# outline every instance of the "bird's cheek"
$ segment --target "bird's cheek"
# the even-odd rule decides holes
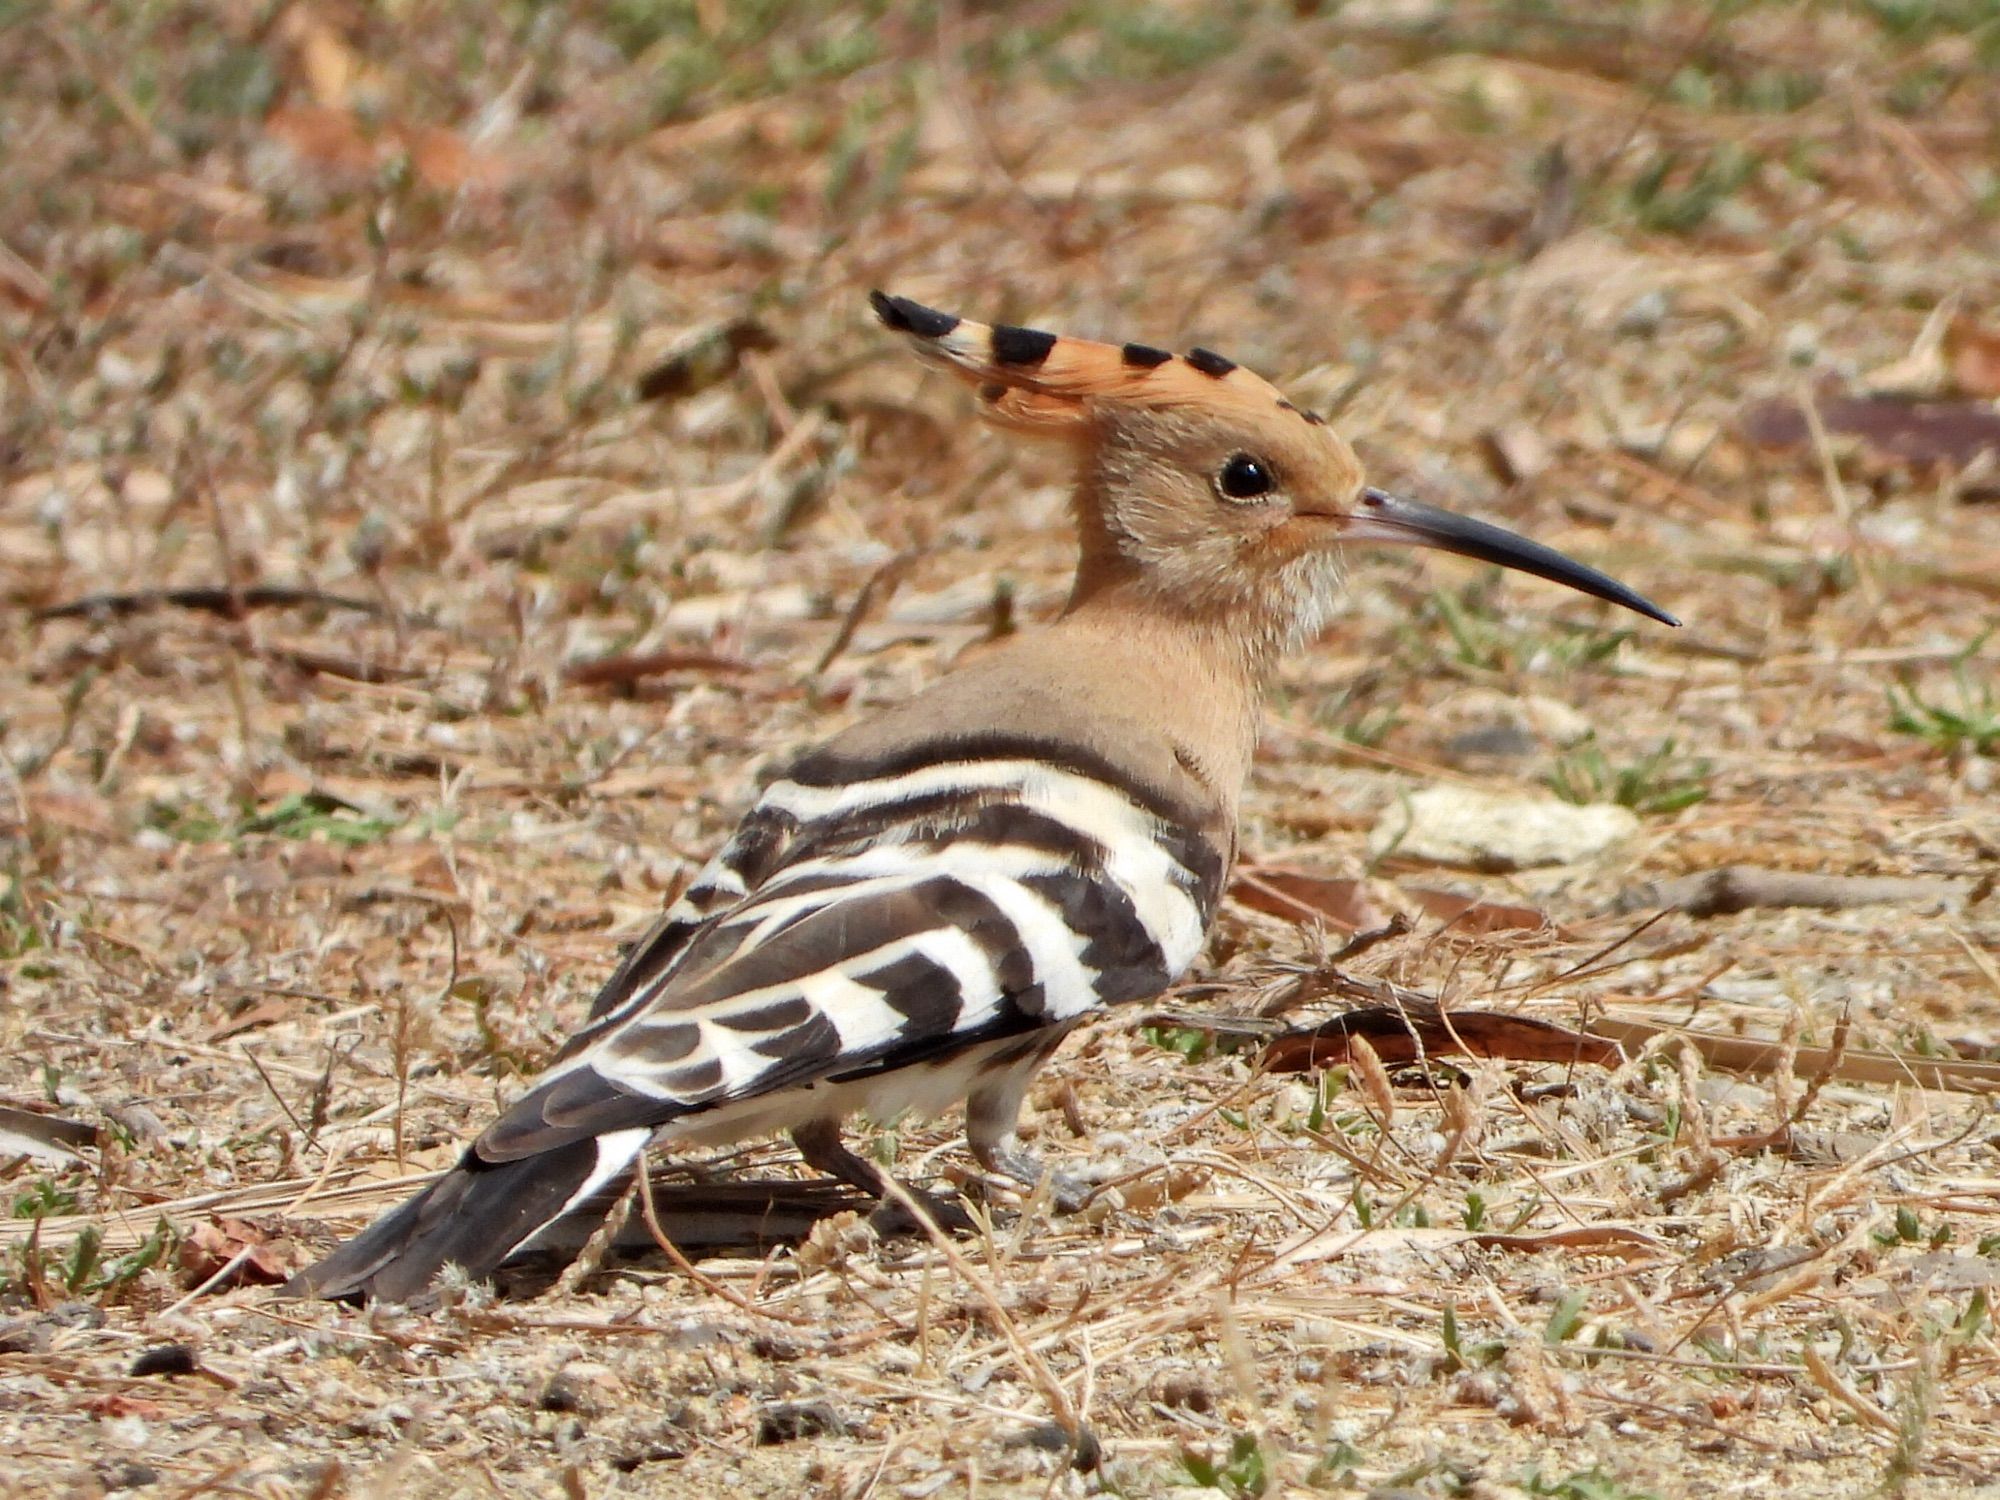
[[[1326,549],[1336,545],[1339,539],[1339,517],[1324,513],[1294,510],[1266,534],[1265,545],[1274,553],[1289,557]]]

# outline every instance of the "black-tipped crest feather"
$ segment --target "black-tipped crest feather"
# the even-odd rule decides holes
[[[881,321],[893,330],[928,338],[944,337],[956,329],[962,320],[958,317],[929,307],[906,298],[890,295],[877,290],[869,292],[870,303]]]

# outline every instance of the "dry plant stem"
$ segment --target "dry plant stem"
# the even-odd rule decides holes
[[[984,1303],[1023,1371],[1041,1394],[1055,1420],[1079,1449],[1089,1440],[1088,1429],[1061,1382],[1024,1337],[993,1284],[968,1261],[915,1195],[891,1175],[883,1174],[883,1189],[923,1230],[943,1258]]]
[[[302,1211],[318,1194],[346,1154],[345,1148],[337,1143],[325,1151],[326,1159],[316,1176],[307,1183],[296,1196],[284,1203],[279,1213],[279,1218],[287,1218]]]
[[[406,1169],[404,1146],[405,1124],[411,1064],[420,1036],[421,1020],[414,1011],[407,987],[399,987],[391,1055],[396,1088],[392,1125],[396,1160],[399,1174]],[[439,1000],[440,1006],[456,992],[460,977],[460,944],[457,922],[449,908],[440,905],[437,909],[444,919],[449,937],[449,969]]]
[[[1830,1276],[1868,1246],[1876,1226],[1873,1218],[1864,1218],[1838,1240],[1830,1244],[1771,1285],[1742,1297],[1740,1301],[1730,1304],[1729,1297],[1737,1294],[1733,1290],[1721,1300],[1723,1305],[1731,1305],[1735,1318],[1753,1317],[1766,1309],[1783,1305],[1795,1297],[1825,1288]]]
[[[1960,928],[1953,926],[1947,929],[1954,942],[1961,947],[1972,964],[1986,980],[1996,998],[2000,998],[2000,962],[1996,962],[1994,956],[1980,947]]]
[[[1262,1019],[1278,1018],[1315,997],[1312,979],[1330,970],[1337,972],[1336,966],[1361,955],[1384,943],[1405,935],[1414,930],[1409,918],[1396,912],[1384,926],[1354,934],[1337,950],[1316,966],[1314,972],[1300,975],[1297,981],[1260,1007],[1256,1013]]]
[[[312,1144],[313,1133],[298,1117],[278,1089],[256,1053],[245,1046],[242,1054],[256,1072],[277,1105],[308,1145]]]
[[[1910,1087],[1983,1095],[2000,1094],[2000,1066],[1990,1062],[1910,1057],[1897,1053],[1865,1051],[1844,1042],[1831,1079],[1847,1083]],[[1754,1075],[1770,1074],[1783,1053],[1775,1040],[1747,1038],[1606,1016],[1593,1022],[1594,1032],[1635,1052],[1663,1036],[1672,1036],[1697,1049],[1709,1067]],[[1821,1070],[1832,1049],[1801,1045],[1796,1051],[1793,1067]]]
[[[4,745],[0,742],[0,773],[4,775],[13,799],[21,831],[25,871],[38,872],[42,862],[37,850],[43,843],[41,822],[34,814],[25,785]],[[23,915],[44,951],[52,946],[50,933],[44,923],[37,903],[27,891],[26,875],[17,879],[15,887]]]
[[[742,1311],[764,1318],[794,1326],[815,1326],[814,1320],[758,1306],[705,1275],[694,1266],[664,1232],[657,1214],[651,1189],[647,1153],[642,1150],[637,1159],[636,1182],[639,1202],[646,1227],[658,1248],[678,1269],[703,1290]]]
[[[256,649],[247,628],[239,625],[233,643],[239,648],[224,655],[225,679],[236,722],[239,760],[233,779],[236,798],[245,804],[254,800],[257,782],[255,762],[255,733],[241,653]],[[187,481],[199,484],[231,598],[230,619],[240,621],[244,613],[238,560],[218,487],[201,450],[192,439],[181,451],[183,473],[194,471]]]
[[[258,585],[235,589],[223,587],[195,587],[94,594],[35,610],[31,617],[37,622],[105,616],[123,617],[171,608],[236,618],[246,609],[313,606],[378,616],[385,613],[383,606],[373,601],[301,587]]]
[[[1547,980],[1530,987],[1529,993],[1552,987],[1558,983],[1588,976],[1600,972],[1597,968],[1600,962],[1635,940],[1667,917],[1668,913],[1663,911],[1648,917],[1610,943],[1596,950],[1585,958],[1553,975]]]
[[[57,19],[41,29],[77,68],[87,74],[96,88],[163,167],[172,170],[181,166],[181,156],[170,138],[156,126],[116,77],[102,68],[72,33],[67,21]]]
[[[161,1317],[171,1317],[177,1315],[212,1290],[226,1283],[261,1247],[253,1244],[245,1246],[229,1258],[222,1266],[180,1299],[165,1310]]]
[[[1928,1334],[1918,1343],[1917,1356],[1897,1405],[1896,1441],[1884,1473],[1883,1492],[1892,1500],[1901,1500],[1908,1493],[1910,1480],[1921,1477],[1923,1455],[1930,1436],[1937,1394],[1938,1339]]]
[[[615,1245],[644,1179],[643,1169],[633,1177],[612,1207],[575,1256],[563,1269],[545,1296],[551,1300],[563,1300],[574,1296],[582,1285],[601,1270],[605,1260]]]
[[[913,553],[899,553],[882,564],[866,580],[843,617],[834,637],[815,663],[810,674],[813,678],[821,677],[850,645],[857,630],[878,603],[886,605],[915,558]]]
[[[1854,567],[1875,624],[1879,627],[1883,601],[1883,593],[1863,539],[1855,524],[1854,508],[1848,493],[1810,382],[1802,378],[1798,384],[1797,399],[1806,421],[1826,492],[1844,531],[1848,556]]]
[[[1743,1444],[1767,1453],[1778,1454],[1786,1452],[1786,1445],[1760,1438],[1737,1427],[1728,1426],[1698,1410],[1648,1401],[1598,1386],[1593,1392],[1602,1399],[1633,1410],[1649,1412],[1714,1432],[1730,1442]],[[1545,1346],[1545,1352],[1553,1358],[1568,1354],[1583,1354],[1594,1357],[1600,1354],[1618,1355],[1626,1351],[1577,1350],[1565,1345]],[[1732,1364],[1730,1371],[1739,1371],[1749,1367]]]
[[[1044,234],[1057,243],[1063,236],[1063,230],[1038,199],[1030,193],[1000,153],[973,103],[959,53],[963,17],[959,0],[942,0],[936,17],[935,62],[947,102],[991,175],[1001,183],[1027,215],[1041,222]]]
[[[1801,1359],[1814,1384],[1866,1425],[1879,1433],[1894,1434],[1898,1428],[1895,1420],[1874,1403],[1862,1395],[1836,1372],[1812,1344],[1808,1342],[1800,1346]]]

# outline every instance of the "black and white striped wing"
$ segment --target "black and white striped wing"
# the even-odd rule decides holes
[[[1010,1034],[1067,1023],[1100,1006],[1147,997],[1169,985],[1197,953],[1220,880],[1221,855],[1111,782],[1038,759],[946,761],[881,777],[820,787],[795,777],[769,788],[751,820],[783,832],[781,853],[756,889],[691,933],[663,960],[627,969],[640,976],[538,1086],[482,1137],[475,1150],[490,1161],[553,1149],[581,1137],[677,1120],[784,1090],[912,1064]]]
[[[566,1044],[564,1058],[588,1045],[602,1029],[595,1023],[626,1014],[657,992],[660,983],[684,955],[688,941],[718,914],[739,903],[758,885],[781,858],[790,834],[790,820],[778,811],[760,805],[747,814],[725,846],[709,860],[654,925],[640,937],[592,1003],[586,1028]]]

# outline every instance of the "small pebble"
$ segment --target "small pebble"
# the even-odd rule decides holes
[[[132,1363],[128,1374],[135,1377],[192,1375],[200,1368],[194,1350],[186,1344],[174,1343],[151,1347],[141,1352]]]

